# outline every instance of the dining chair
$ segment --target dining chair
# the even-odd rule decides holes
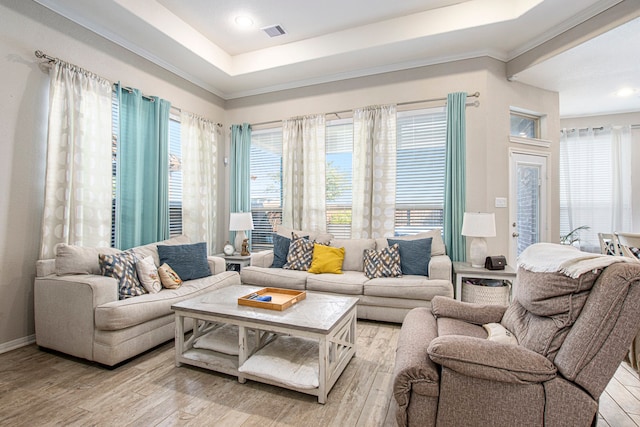
[[[601,254],[617,256],[620,255],[618,243],[615,233],[597,233],[599,239]]]
[[[640,233],[615,232],[615,234],[618,242],[618,246],[622,256],[626,256],[632,258],[640,263]]]

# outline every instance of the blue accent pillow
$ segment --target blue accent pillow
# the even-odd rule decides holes
[[[427,239],[409,240],[405,240],[387,239],[389,245],[399,244],[401,269],[403,275],[417,275],[428,276],[428,267],[431,256],[431,252],[432,238],[425,238]]]
[[[157,247],[161,265],[165,263],[169,265],[183,281],[210,276],[211,274],[207,259],[207,251],[206,242],[182,245],[158,245]]]
[[[274,233],[273,236],[273,248],[274,258],[272,263],[271,268],[282,268],[286,262],[289,250],[291,239]]]

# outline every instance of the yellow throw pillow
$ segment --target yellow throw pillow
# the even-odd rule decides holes
[[[182,280],[172,268],[167,264],[165,263],[158,268],[158,273],[162,286],[169,289],[175,289],[180,287],[182,283]]]
[[[337,248],[319,244],[314,244],[313,255],[312,262],[308,272],[316,274],[321,273],[325,273],[342,274],[342,266],[345,254],[345,247]]]

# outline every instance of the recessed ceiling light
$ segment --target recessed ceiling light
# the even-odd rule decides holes
[[[627,87],[626,87],[617,91],[616,94],[619,97],[627,97],[632,95],[636,93],[638,90],[633,88]]]
[[[251,17],[250,17],[246,15],[239,15],[234,20],[237,26],[241,28],[250,28],[252,27],[254,23]]]

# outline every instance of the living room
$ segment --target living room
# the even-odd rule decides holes
[[[227,233],[230,196],[230,169],[225,160],[230,155],[230,136],[227,128],[232,124],[272,122],[303,115],[350,110],[367,105],[394,104],[444,98],[451,92],[479,93],[476,106],[472,100],[466,109],[467,131],[467,181],[466,204],[468,210],[495,212],[496,236],[489,241],[491,254],[509,254],[511,241],[508,209],[495,209],[495,199],[509,197],[509,148],[545,153],[550,159],[547,236],[554,242],[560,236],[559,177],[556,168],[559,156],[558,136],[564,127],[598,126],[618,120],[635,124],[640,123],[639,112],[608,117],[561,118],[559,93],[506,79],[508,63],[485,54],[424,63],[405,69],[388,68],[383,72],[320,82],[261,93],[249,94],[228,99],[191,81],[89,30],[43,6],[44,2],[1,0],[0,5],[1,27],[0,50],[5,78],[0,91],[3,95],[2,145],[6,154],[3,160],[1,232],[3,244],[0,265],[0,353],[33,344],[35,337],[33,302],[33,286],[36,262],[40,257],[45,175],[49,72],[33,54],[34,50],[40,50],[124,85],[141,89],[145,94],[161,96],[182,110],[191,111],[223,125],[217,160],[218,180],[217,251],[230,239]],[[509,139],[509,110],[513,107],[545,115],[544,137],[553,142],[547,147],[512,144]],[[398,333],[381,325],[381,331],[368,329],[379,340]],[[167,349],[159,358],[171,359],[171,352]],[[142,362],[158,359],[158,355],[149,355]],[[423,104],[430,107],[443,101],[437,101]],[[73,362],[63,360],[60,368]]]

